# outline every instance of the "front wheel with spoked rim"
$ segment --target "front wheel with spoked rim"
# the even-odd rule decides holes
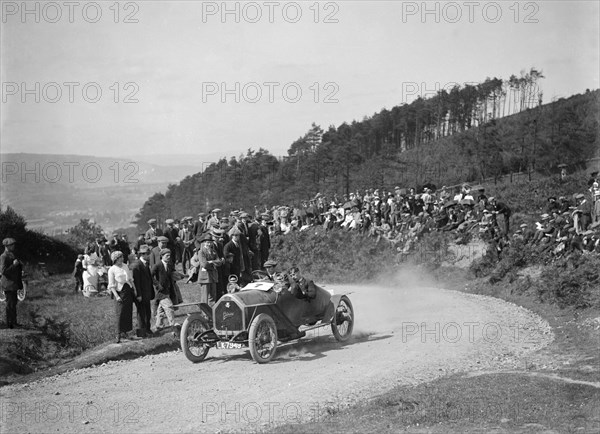
[[[340,298],[331,326],[335,339],[340,342],[345,342],[350,338],[353,330],[354,320],[354,312],[353,307],[348,297],[344,295]]]
[[[182,326],[180,334],[180,342],[182,350],[187,359],[194,363],[198,363],[204,360],[210,348],[208,344],[203,344],[197,341],[197,337],[202,333],[209,330],[209,325],[202,313],[194,313],[187,317]]]
[[[277,329],[274,320],[267,314],[258,314],[251,324],[249,331],[249,346],[252,357],[259,364],[267,363],[272,359],[275,354],[277,346]]]

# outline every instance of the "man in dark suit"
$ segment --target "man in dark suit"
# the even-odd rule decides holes
[[[180,244],[182,268],[182,272],[187,275],[186,268],[186,263],[190,260],[194,253],[194,241],[195,237],[193,234],[191,224],[191,217],[183,219],[179,232]]]
[[[249,216],[245,211],[239,214],[237,223],[234,227],[238,229],[240,233],[240,237],[239,239],[242,251],[242,256],[244,263],[244,271],[249,275],[252,270],[252,258],[254,254],[252,250],[250,250],[249,243],[249,233],[248,226]]]
[[[157,238],[163,235],[162,230],[156,227],[157,221],[156,219],[151,219],[147,222],[151,227],[146,231],[145,236],[145,240],[146,244],[152,248],[157,246],[158,244]]]
[[[497,201],[495,197],[491,197],[487,200],[491,205],[494,216],[497,216],[498,214],[503,215],[504,221],[504,235],[508,235],[509,231],[511,213],[511,209],[503,202]],[[497,227],[497,220],[494,219],[495,224]]]
[[[177,250],[177,244],[179,240],[179,231],[175,228],[174,223],[175,223],[173,219],[167,219],[165,222],[167,226],[163,232],[163,234],[168,240],[167,247],[171,252],[171,258],[174,264],[177,262],[178,258],[176,250]]]
[[[230,233],[231,240],[225,244],[223,249],[224,257],[228,257],[231,253],[233,256],[233,261],[229,265],[229,274],[234,275],[238,278],[238,282],[241,282],[241,277],[244,272],[245,274],[245,264],[243,256],[242,247],[240,239],[241,235],[241,231],[235,226]]]
[[[17,307],[18,299],[17,294],[18,290],[23,289],[22,274],[22,264],[15,256],[15,249],[16,241],[12,238],[5,238],[2,243],[4,247],[4,251],[0,256],[0,288],[4,291],[6,298],[6,319],[7,327],[12,329],[19,326],[17,319]]]
[[[138,260],[132,266],[132,272],[135,286],[138,293],[141,297],[141,300],[134,299],[137,315],[138,328],[142,334],[147,336],[152,334],[150,324],[152,312],[151,307],[151,302],[155,297],[153,281],[150,265],[149,263],[150,249],[147,245],[141,245],[138,254]]]
[[[104,236],[96,238],[96,244],[94,250],[97,256],[102,259],[104,267],[105,266],[111,267],[112,263],[111,259],[111,253],[109,249],[106,244],[107,240]]]
[[[162,325],[163,320],[166,316],[169,326],[173,327],[175,322],[172,298],[176,296],[173,281],[173,277],[174,267],[171,261],[171,253],[169,249],[165,248],[160,251],[160,261],[152,267],[152,276],[154,284],[156,288],[156,295],[155,297],[157,306],[156,311],[156,324],[155,326],[157,331],[163,328]]]
[[[206,215],[205,213],[201,212],[202,213],[198,213],[198,218],[196,222],[194,223],[192,231],[193,238],[195,238],[199,235],[200,235],[205,231],[206,225],[204,219]]]
[[[245,224],[247,228],[248,248],[250,252],[251,266],[252,270],[257,270],[261,268],[261,262],[259,246],[259,236],[260,224],[256,221],[247,213],[245,213]]]
[[[269,214],[263,214],[261,217],[262,219],[258,236],[258,246],[260,253],[260,262],[261,260],[260,268],[262,269],[267,260],[268,262],[271,245],[270,241],[270,237],[268,227],[268,223],[270,218]]]

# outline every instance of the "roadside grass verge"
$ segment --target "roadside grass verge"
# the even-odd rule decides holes
[[[9,330],[0,330],[0,355],[0,373],[5,371],[24,374],[48,368],[73,359],[84,352],[114,341],[116,335],[115,322],[115,301],[108,296],[100,296],[92,298],[85,297],[80,293],[75,294],[73,290],[74,285],[70,275],[53,275],[30,282],[26,299],[17,305],[18,321],[23,327],[19,329]],[[165,347],[164,338],[144,340],[144,352],[153,352],[152,346]],[[189,299],[188,294],[195,289],[193,285],[180,284],[184,299]],[[135,307],[133,308],[133,327],[136,328]],[[124,347],[121,352],[124,356],[128,350]],[[113,351],[117,360],[119,351]]]
[[[560,432],[575,432],[590,433],[599,431],[600,388],[582,384],[572,384],[556,379],[532,376],[524,372],[507,374],[488,374],[472,377],[458,375],[444,378],[416,386],[398,386],[391,391],[362,404],[345,409],[337,409],[334,402],[324,408],[319,418],[312,422],[280,426],[265,432],[278,433],[314,432],[327,433],[358,433],[371,432],[386,433],[409,432],[445,433],[516,432],[540,432],[550,429]]]

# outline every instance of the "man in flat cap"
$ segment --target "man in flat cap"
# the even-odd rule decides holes
[[[170,327],[175,327],[175,319],[172,299],[175,299],[176,295],[173,278],[174,268],[171,259],[171,250],[164,248],[159,251],[160,257],[160,261],[152,267],[152,275],[154,284],[156,288],[156,294],[155,298],[156,308],[156,322],[155,327],[157,332],[162,329],[163,318],[166,318]]]
[[[160,260],[160,253],[162,250],[167,248],[168,238],[162,235],[157,238],[158,245],[152,249],[150,254],[149,261],[150,267],[153,268]]]
[[[104,266],[112,266],[111,254],[110,250],[106,244],[107,240],[104,236],[100,236],[96,238],[96,243],[94,247],[95,254],[102,260]]]
[[[220,222],[219,218],[219,214],[222,210],[218,208],[216,208],[211,211],[211,216],[208,220],[206,225],[206,229],[210,228],[211,227],[216,226],[218,227]]]
[[[260,254],[260,269],[264,268],[265,262],[269,259],[269,255],[271,246],[268,225],[270,218],[270,214],[263,214],[261,217],[261,221],[259,229],[258,238],[258,246]]]
[[[229,235],[231,239],[228,243],[224,245],[224,257],[227,258],[231,254],[233,255],[232,260],[229,264],[229,275],[235,275],[242,284],[242,275],[247,275],[251,271],[246,269],[246,262],[244,259],[244,253],[242,248],[241,239],[242,234],[238,227],[234,226],[230,232]]]
[[[268,260],[264,263],[264,267],[266,271],[269,278],[269,280],[274,281],[274,274],[276,273],[275,268],[276,268],[278,264],[276,261],[272,260]]]
[[[201,212],[197,214],[197,218],[194,222],[192,227],[191,230],[193,237],[194,238],[198,237],[197,236],[202,234],[205,230],[206,223],[205,222],[206,213],[202,212]]]
[[[247,238],[249,253],[251,261],[251,270],[259,270],[261,267],[262,261],[261,261],[259,245],[259,237],[260,225],[249,213],[244,213],[243,221],[247,231]]]
[[[187,275],[186,266],[193,255],[194,253],[194,243],[195,235],[193,234],[193,230],[190,217],[189,219],[182,220],[182,224],[179,232],[180,244],[180,248],[182,252],[182,272]]]
[[[174,220],[169,218],[165,220],[166,226],[162,234],[168,239],[167,247],[171,252],[171,259],[175,265],[180,259],[177,253],[177,245],[179,241],[179,234],[177,229],[174,225]]]
[[[150,227],[145,234],[145,238],[146,244],[152,248],[157,246],[158,244],[157,238],[163,235],[162,230],[156,226],[157,224],[157,220],[153,218],[148,220],[147,224],[148,223]]]
[[[12,238],[5,238],[2,243],[4,247],[4,251],[0,256],[0,287],[6,296],[6,319],[7,327],[11,329],[18,326],[17,317],[17,304],[18,302],[17,291],[23,289],[22,274],[22,263],[16,258],[15,253],[16,241]]]
[[[151,317],[152,313],[151,306],[151,302],[155,297],[152,274],[149,261],[150,253],[150,249],[148,245],[142,244],[137,253],[138,259],[132,266],[133,279],[137,293],[141,296],[141,300],[133,299],[136,307],[138,330],[141,336],[147,336],[152,334],[151,329]]]

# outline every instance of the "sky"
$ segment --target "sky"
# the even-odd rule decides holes
[[[135,1],[129,2],[27,2],[2,2],[0,72],[2,85],[0,151],[125,157],[169,154],[184,163],[191,154],[233,156],[261,147],[276,155],[285,155],[292,142],[306,133],[314,122],[323,128],[364,118],[455,83],[480,82],[491,76],[506,79],[532,67],[543,71],[544,102],[599,88],[600,48],[599,1],[406,2],[402,1],[268,2]]]

